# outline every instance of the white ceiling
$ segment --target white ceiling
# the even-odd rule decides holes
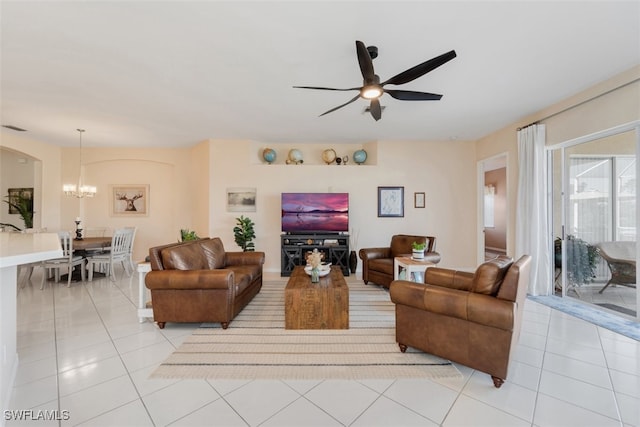
[[[276,142],[359,143],[378,140],[475,140],[640,63],[640,1],[531,1],[446,1],[180,1],[1,1],[1,124],[26,128],[24,136],[62,146],[77,146],[77,128],[85,128],[84,146],[178,147],[191,145],[208,138]],[[363,84],[355,53],[355,39],[380,48],[374,67],[382,81],[419,63],[455,48],[458,57],[419,79],[398,88],[444,94],[441,101],[398,101],[385,94],[380,101],[386,108],[379,123],[363,111],[368,104],[362,99],[323,117],[317,115],[349,100],[358,93],[293,89],[294,85],[353,87]]]

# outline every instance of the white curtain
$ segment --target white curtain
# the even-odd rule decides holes
[[[547,215],[547,190],[545,144],[545,125],[532,125],[518,131],[518,146],[519,172],[516,214],[516,259],[522,255],[527,254],[532,256],[531,276],[528,293],[532,295],[548,295],[552,294],[551,277],[551,259]]]

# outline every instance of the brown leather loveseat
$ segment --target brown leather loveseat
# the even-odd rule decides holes
[[[440,261],[440,254],[435,251],[435,237],[431,236],[423,236],[399,234],[392,237],[389,247],[369,248],[360,249],[359,256],[363,262],[363,267],[362,274],[365,285],[370,281],[382,286],[389,287],[394,278],[394,258],[400,256],[411,256],[412,252],[412,242],[420,243],[427,242],[424,257],[425,261],[429,261],[436,264]]]
[[[475,273],[464,272],[434,267],[426,269],[424,284],[398,280],[392,282],[390,289],[391,300],[396,304],[396,338],[402,352],[409,346],[469,367],[491,375],[495,387],[500,387],[506,378],[511,354],[518,341],[521,325],[524,304],[528,286],[531,256],[523,255],[515,264],[509,257],[502,256],[484,263],[478,267]]]
[[[262,284],[262,272],[265,256],[263,252],[226,252],[220,238],[204,239],[182,243],[177,243],[149,248],[151,270],[146,276],[145,283],[150,292],[154,318],[160,328],[164,328],[166,322],[200,322],[221,323],[223,329],[227,328],[230,322],[253,298],[260,291]]]

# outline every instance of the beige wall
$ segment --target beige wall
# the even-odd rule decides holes
[[[640,119],[640,65],[584,91],[568,99],[551,106],[478,140],[476,145],[478,162],[501,153],[508,153],[508,176],[509,200],[508,204],[509,214],[507,253],[512,256],[515,248],[515,236],[517,188],[518,179],[517,128],[539,121],[546,125],[547,146],[600,131]]]
[[[255,161],[264,147],[249,141],[229,141],[211,140],[211,186],[212,190],[211,235],[220,236],[228,250],[239,250],[233,239],[233,229],[235,218],[243,214],[226,210],[226,189],[230,187],[255,187],[257,191],[256,213],[243,213],[256,222],[256,248],[267,253],[266,267],[267,271],[280,271],[280,196],[282,192],[348,192],[350,196],[350,225],[353,245],[357,248],[388,245],[391,235],[400,233],[436,235],[437,248],[443,255],[442,265],[472,266],[474,262],[475,226],[475,187],[468,182],[475,182],[474,168],[475,152],[473,142],[418,142],[386,141],[365,147],[376,154],[377,164],[356,165],[351,162],[347,166],[323,165],[319,156],[323,148],[334,148],[339,154],[352,156],[352,152],[338,146],[303,144],[298,146],[306,158],[303,165],[267,164]],[[403,186],[405,193],[405,218],[377,218],[377,186]],[[426,209],[414,209],[413,192],[426,192]],[[271,144],[278,154],[279,162],[285,158],[290,146]],[[469,244],[458,245],[461,240]]]
[[[640,77],[640,66],[569,99],[480,139],[477,143],[461,141],[388,141],[370,142],[364,145],[370,155],[369,164],[340,166],[321,164],[317,157],[328,144],[301,143],[299,147],[308,157],[304,165],[266,164],[260,162],[262,144],[251,141],[208,140],[185,149],[83,148],[83,171],[86,183],[98,186],[98,196],[93,199],[80,200],[63,197],[61,187],[63,182],[76,182],[78,172],[78,151],[75,147],[63,148],[32,140],[8,130],[0,130],[0,145],[42,161],[42,191],[35,193],[41,196],[41,226],[51,229],[73,229],[75,216],[82,216],[86,227],[115,227],[133,225],[139,227],[134,254],[138,260],[146,255],[148,247],[177,240],[180,228],[193,228],[201,235],[220,236],[228,250],[236,250],[232,229],[238,213],[226,211],[226,189],[230,187],[255,187],[257,191],[257,212],[248,214],[256,223],[256,248],[267,253],[266,270],[276,272],[280,267],[280,193],[286,191],[350,192],[351,226],[356,248],[386,245],[393,233],[431,234],[437,237],[437,248],[443,257],[441,265],[469,268],[475,266],[477,257],[477,219],[478,197],[476,165],[478,161],[507,153],[509,223],[507,253],[513,255],[516,217],[517,159],[516,128],[553,114],[546,122],[549,143],[575,137],[640,118],[639,98],[640,88],[637,82],[592,101],[587,101],[592,97]],[[123,218],[110,216],[109,187],[113,184],[150,184],[150,211],[147,217]],[[377,218],[377,186],[403,186],[405,191],[405,218]],[[413,208],[413,192],[426,192],[426,209]],[[273,144],[281,160],[291,147]],[[580,102],[586,102],[576,109],[561,111]],[[337,153],[351,155],[355,147],[349,146],[349,151]],[[341,146],[330,147],[340,151]]]

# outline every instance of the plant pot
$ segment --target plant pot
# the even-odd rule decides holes
[[[412,253],[412,258],[415,259],[421,260],[424,259],[424,250],[413,250]]]

